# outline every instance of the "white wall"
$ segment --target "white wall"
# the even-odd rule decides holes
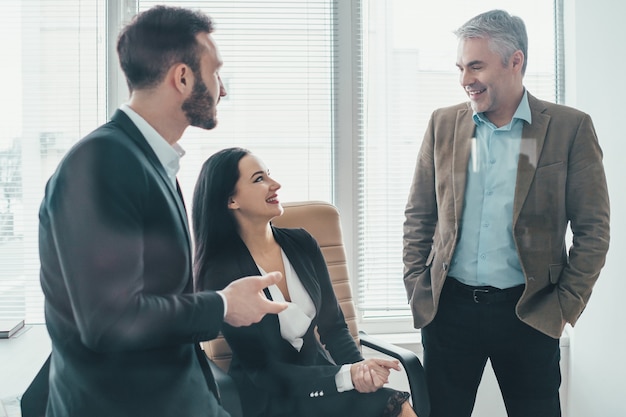
[[[623,329],[626,322],[626,282],[622,260],[626,255],[626,186],[624,178],[626,174],[626,134],[623,125],[626,96],[626,32],[623,28],[626,11],[626,3],[621,0],[564,0],[568,18],[565,28],[568,45],[575,45],[566,66],[566,77],[568,85],[567,103],[588,113],[592,116],[603,151],[611,202],[611,243],[606,265],[595,288],[588,306],[574,329],[571,342],[571,365],[568,417],[616,417],[626,416],[626,361],[624,357],[626,350],[626,333]]]

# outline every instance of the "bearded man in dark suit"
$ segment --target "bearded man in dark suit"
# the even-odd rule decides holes
[[[116,46],[131,94],[128,102],[115,112],[110,121],[83,138],[69,151],[48,183],[40,211],[41,282],[45,296],[46,323],[52,341],[47,416],[227,416],[209,389],[197,351],[198,342],[216,337],[224,321],[239,327],[259,321],[266,313],[276,313],[287,307],[258,296],[262,289],[281,278],[277,273],[248,278],[219,292],[193,292],[192,253],[187,216],[176,177],[183,150],[177,143],[188,125],[211,130],[216,124],[216,105],[226,93],[219,74],[222,62],[212,35],[213,23],[205,14],[181,8],[158,6],[136,16],[122,31]]]

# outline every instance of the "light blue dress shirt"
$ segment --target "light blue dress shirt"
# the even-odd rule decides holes
[[[474,113],[473,118],[476,125],[476,137],[472,141],[463,211],[460,227],[460,237],[454,253],[448,275],[453,277],[466,284],[474,286],[491,286],[499,288],[507,288],[519,285],[525,282],[515,245],[512,228],[513,207],[520,147],[524,122],[532,123],[527,93],[524,92],[522,99],[510,123],[499,128],[492,123],[481,113]]]

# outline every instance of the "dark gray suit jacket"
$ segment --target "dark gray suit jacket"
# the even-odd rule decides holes
[[[223,320],[223,301],[215,292],[192,293],[191,246],[186,214],[183,202],[148,143],[126,114],[117,110],[110,122],[100,127],[83,139],[70,150],[48,182],[40,211],[40,237],[41,283],[45,296],[46,323],[52,342],[49,395],[47,416],[117,416],[226,416],[209,390],[194,350],[194,343],[213,338],[219,333]]]
[[[237,382],[242,399],[245,416],[268,415],[294,415],[298,402],[309,399],[322,392],[324,400],[348,401],[349,397],[339,398],[335,381],[335,377],[341,365],[361,361],[362,357],[348,329],[342,312],[335,296],[324,258],[317,243],[309,233],[302,229],[273,228],[274,237],[285,253],[314,303],[317,313],[304,337],[303,346],[299,352],[281,337],[278,316],[269,314],[259,322],[248,327],[233,328],[225,323],[223,330],[224,335],[233,351],[230,373]],[[199,288],[218,290],[239,278],[260,273],[246,246],[240,239],[207,265],[205,277],[200,277],[197,283]],[[321,341],[332,357],[330,358],[316,337],[315,332],[317,326]],[[315,409],[315,400],[308,404]],[[368,401],[365,395],[361,400]],[[384,402],[378,406],[383,408]]]

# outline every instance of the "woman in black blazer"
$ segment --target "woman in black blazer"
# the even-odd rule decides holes
[[[408,402],[409,394],[384,387],[391,369],[399,370],[398,361],[383,359],[363,359],[350,333],[334,293],[326,265],[317,242],[304,229],[284,229],[273,227],[270,221],[284,212],[276,193],[281,185],[271,178],[265,165],[247,150],[239,148],[229,148],[216,153],[205,162],[196,185],[192,211],[195,242],[195,283],[198,290],[220,290],[237,278],[279,270],[285,279],[264,291],[267,298],[289,302],[289,308],[277,316],[266,317],[260,322],[247,327],[234,328],[225,324],[222,331],[233,351],[230,373],[237,383],[242,399],[244,416],[328,416],[416,416]],[[317,327],[321,344],[314,334]]]

